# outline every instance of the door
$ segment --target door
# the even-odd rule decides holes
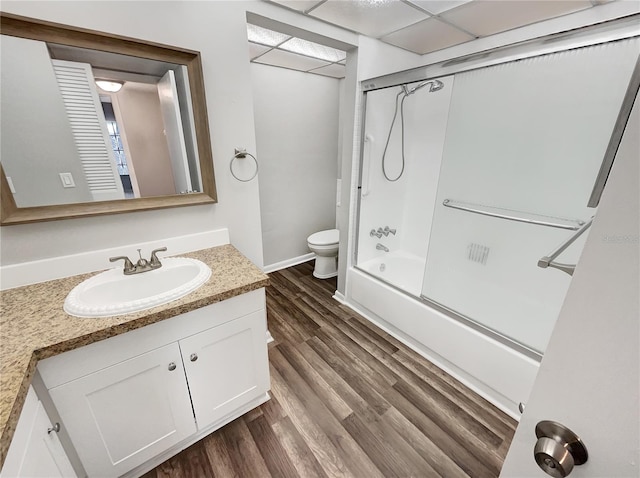
[[[103,110],[100,101],[91,65],[86,63],[57,60],[53,59],[52,64],[67,113],[80,160],[85,173],[86,180],[94,200],[101,201],[124,199],[125,197]]]
[[[639,430],[640,378],[639,242],[640,194],[639,182],[640,142],[640,108],[636,100],[587,241],[544,357],[534,386],[502,469],[501,477],[547,477],[534,461],[535,427],[541,420],[553,420],[569,428],[581,438],[590,456],[585,464],[574,468],[571,476],[577,478],[640,477],[640,434]]]
[[[263,309],[192,336],[179,342],[182,352],[198,428],[201,430],[217,422],[244,405],[266,393],[269,388],[269,379],[267,349],[265,338],[266,330],[265,310]]]
[[[16,431],[1,473],[2,478],[20,477],[39,478],[77,477],[67,457],[50,420],[32,388],[30,386]]]
[[[80,458],[89,476],[111,477],[121,475],[161,453],[195,432],[195,424],[178,344],[173,343],[139,356],[51,389],[50,394]]]
[[[178,95],[174,71],[168,70],[157,85],[165,131],[165,135],[169,151],[176,190],[177,193],[185,193],[193,190],[190,178],[186,147],[179,104]]]

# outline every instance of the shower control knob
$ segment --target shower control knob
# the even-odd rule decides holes
[[[563,478],[569,475],[575,465],[582,465],[588,460],[588,454],[586,448],[578,436],[570,430],[557,422],[551,421],[541,421],[536,426],[535,432],[538,439],[534,449],[534,457],[537,463],[542,470],[549,475],[555,478]]]

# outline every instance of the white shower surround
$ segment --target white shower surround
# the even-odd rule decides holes
[[[435,195],[428,201],[408,201],[408,181],[419,181],[418,174],[407,174],[396,183],[382,184],[376,181],[381,155],[372,154],[372,145],[384,143],[393,112],[393,103],[389,101],[386,125],[369,130],[371,115],[367,114],[367,128],[365,132],[363,177],[362,182],[363,205],[376,206],[366,211],[360,210],[360,235],[357,247],[358,266],[348,269],[344,302],[425,356],[515,418],[519,418],[518,405],[527,401],[539,367],[539,359],[530,354],[525,354],[506,345],[504,341],[484,334],[438,311],[419,299],[410,297],[400,290],[405,290],[415,297],[420,297],[409,279],[411,266],[403,268],[400,263],[412,256],[414,266],[419,263],[428,246]],[[399,235],[377,238],[368,234],[369,230],[387,226],[399,229]],[[385,186],[392,192],[387,199],[371,198],[372,190]],[[408,231],[421,225],[410,219],[419,217],[427,233],[418,236]],[[385,253],[374,248],[378,242],[389,248],[391,252]],[[424,195],[427,188],[423,183],[422,188],[412,188],[413,192]],[[416,204],[427,204],[416,216]],[[439,168],[431,178],[438,182]],[[389,98],[393,98],[395,88],[389,88]],[[402,280],[395,284],[393,276],[399,276]],[[376,280],[373,276],[378,277],[392,286]],[[384,123],[383,114],[376,121]],[[403,218],[399,218],[398,211],[403,211]],[[384,262],[385,270],[381,272],[380,267]]]

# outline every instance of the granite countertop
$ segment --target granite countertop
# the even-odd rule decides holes
[[[205,262],[212,270],[211,278],[197,290],[178,300],[143,311],[117,317],[103,318],[77,318],[64,313],[63,306],[65,298],[72,288],[97,273],[85,274],[21,287],[0,292],[1,315],[0,326],[0,468],[4,462],[22,407],[38,361],[46,358],[206,306],[268,285],[268,277],[230,244],[181,255]]]

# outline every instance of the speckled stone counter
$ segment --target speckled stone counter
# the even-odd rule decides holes
[[[143,311],[111,318],[76,318],[65,313],[63,309],[64,299],[71,289],[96,273],[87,274],[11,289],[0,293],[1,312],[0,323],[0,425],[2,432],[0,439],[0,468],[4,462],[22,407],[38,361],[46,358],[200,308],[268,285],[268,277],[231,245],[226,245],[181,255],[200,260],[208,265],[212,271],[211,278],[197,290],[178,300]]]

